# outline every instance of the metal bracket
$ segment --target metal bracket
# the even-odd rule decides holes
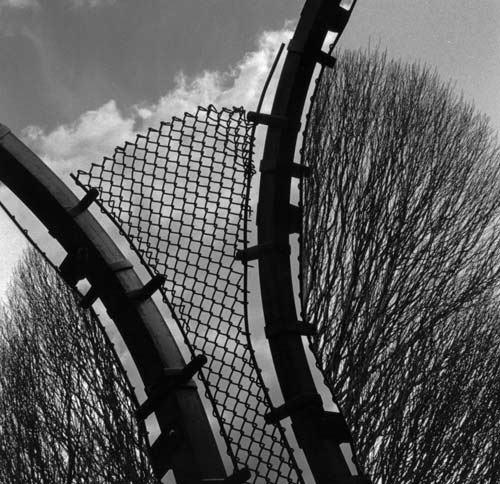
[[[231,475],[224,479],[202,479],[201,483],[204,484],[244,484],[251,479],[251,474],[248,468],[245,467],[236,471]]]
[[[289,205],[289,233],[291,234],[296,233],[300,233],[302,228],[302,211],[300,207],[292,205]]]
[[[328,53],[321,50],[313,51],[313,52],[301,50],[291,43],[290,43],[288,51],[299,55],[303,55],[305,54],[312,58],[317,62],[323,66],[327,67],[332,68],[336,65],[337,59]]]
[[[77,205],[67,211],[73,217],[75,217],[87,210],[92,203],[96,200],[99,194],[99,190],[96,188],[91,188],[80,201]]]
[[[171,429],[166,433],[161,433],[151,446],[150,451],[151,463],[156,476],[161,479],[172,466],[171,454],[179,447],[183,440],[179,431],[175,429]]]
[[[265,327],[265,334],[267,339],[269,339],[280,336],[284,334],[296,334],[302,336],[311,336],[315,334],[316,330],[314,326],[308,323],[297,321],[292,323],[287,323],[281,322],[274,324]]]
[[[264,416],[265,422],[269,424],[275,424],[288,417],[292,414],[307,407],[316,407],[322,411],[322,403],[320,395],[317,393],[304,393],[293,398],[287,401],[282,405],[275,408],[265,415]]]
[[[138,301],[143,301],[149,298],[158,290],[163,286],[166,280],[165,276],[160,274],[156,274],[152,279],[141,288],[130,292],[128,295],[129,298]]]
[[[259,171],[262,173],[274,173],[285,176],[289,176],[295,178],[306,178],[310,176],[311,171],[310,167],[296,163],[288,164],[286,166],[276,167],[276,159],[270,160],[262,160]]]
[[[331,68],[334,68],[336,64],[337,60],[336,58],[325,52],[321,51],[319,51],[316,55],[316,61],[322,65],[323,66]]]
[[[352,436],[349,428],[344,418],[341,413],[325,411],[320,420],[320,424],[319,433],[324,437],[333,439],[338,443],[347,443],[352,442]]]
[[[196,385],[190,384],[189,380],[207,363],[207,357],[204,355],[198,355],[191,360],[184,368],[176,369],[164,369],[164,373],[156,383],[151,387],[146,390],[149,396],[145,402],[141,405],[136,412],[136,417],[140,419],[146,419],[154,410],[157,404],[173,391],[183,387],[187,384],[188,388],[196,388]]]
[[[96,290],[93,285],[88,291],[82,298],[78,303],[81,308],[86,309],[90,308],[95,301],[96,301],[99,296],[97,290]]]
[[[68,285],[75,286],[80,280],[84,279],[88,262],[88,249],[85,247],[79,247],[74,252],[68,253],[59,267],[59,273]]]
[[[116,261],[109,264],[109,265],[111,269],[114,273],[120,272],[128,269],[132,269],[133,265],[128,259],[124,258],[123,259],[117,260]]]
[[[350,11],[343,8],[338,5],[333,5],[332,3],[328,3],[326,15],[328,16],[326,22],[328,30],[332,32],[341,32],[345,27],[349,19],[350,15]]]
[[[282,253],[288,255],[291,253],[290,244],[280,244],[272,242],[261,244],[247,248],[246,250],[237,250],[235,257],[235,259],[239,261],[246,262],[258,259],[261,254],[272,252],[277,252]]]
[[[247,114],[247,120],[256,124],[260,124],[275,128],[293,128],[293,130],[297,132],[300,130],[301,124],[300,120],[295,120],[281,115],[258,113],[259,112],[249,111]]]

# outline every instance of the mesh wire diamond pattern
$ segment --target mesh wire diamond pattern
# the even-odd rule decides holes
[[[75,181],[86,190],[96,186],[100,192],[100,207],[113,219],[151,273],[165,274],[167,281],[163,289],[163,296],[179,326],[192,353],[203,353],[210,359],[201,377],[228,446],[228,453],[236,467],[247,466],[252,472],[254,482],[281,483],[303,481],[282,427],[265,424],[263,416],[270,410],[270,400],[260,374],[248,336],[246,267],[235,259],[235,251],[246,246],[250,179],[254,172],[252,161],[253,143],[253,125],[246,121],[244,109],[239,108],[219,110],[199,107],[195,115],[186,113],[182,119],[175,118],[169,123],[162,123],[159,129],[149,129],[146,136],[138,135],[136,141],[116,149],[113,158],[105,158],[102,164],[92,164],[89,172],[78,171]]]

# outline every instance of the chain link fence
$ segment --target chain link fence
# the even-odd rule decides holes
[[[247,265],[235,259],[236,250],[247,248],[250,182],[255,171],[252,161],[255,126],[247,121],[244,110],[239,108],[217,110],[214,106],[199,107],[196,113],[184,115],[136,137],[135,142],[116,148],[114,155],[98,164],[93,164],[88,172],[79,171],[73,179],[86,190],[97,188],[100,193],[98,202],[102,210],[109,215],[136,252],[149,272],[166,276],[166,282],[162,290],[163,297],[179,327],[193,356],[201,353],[209,357],[201,377],[234,466],[238,468],[247,467],[252,473],[252,482],[281,483],[303,483],[302,477],[282,426],[265,424],[264,415],[271,410],[271,403],[252,349],[248,330]]]

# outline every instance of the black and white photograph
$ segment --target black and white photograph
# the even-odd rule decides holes
[[[105,0],[0,0],[0,484],[500,484],[500,2],[496,0]]]

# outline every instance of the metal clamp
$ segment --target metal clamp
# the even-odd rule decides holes
[[[346,25],[349,19],[351,12],[339,6],[338,4],[334,5],[333,3],[327,2],[328,4],[326,13],[327,17],[326,22],[328,30],[332,32],[342,32]]]
[[[342,414],[337,412],[329,412],[325,411],[320,420],[320,426],[319,433],[324,437],[333,439],[338,443],[347,443],[352,442],[352,436],[349,428]]]
[[[87,247],[80,247],[67,255],[59,267],[59,273],[68,285],[75,286],[77,282],[85,278],[85,275],[89,256]]]
[[[275,128],[291,128],[297,132],[300,130],[301,124],[300,120],[295,120],[284,116],[273,114],[267,114],[253,111],[249,111],[247,115],[247,120],[256,124],[260,124]]]
[[[147,389],[149,396],[145,402],[140,406],[136,412],[136,417],[140,419],[146,419],[154,410],[157,404],[163,400],[170,393],[186,385],[193,376],[200,371],[203,366],[207,363],[207,357],[204,355],[198,355],[183,368],[175,369],[165,369],[163,374],[155,385]],[[189,386],[196,388],[194,384]]]
[[[288,176],[299,179],[306,178],[310,176],[311,170],[308,166],[297,163],[293,163],[278,167],[276,165],[276,159],[268,160],[262,159],[259,171],[262,173],[275,173],[284,176]]]
[[[272,242],[261,244],[247,248],[246,250],[237,250],[235,257],[236,260],[244,262],[247,262],[258,259],[262,254],[272,252],[277,252],[282,253],[288,255],[291,253],[290,244],[280,244]]]
[[[97,198],[99,194],[99,190],[96,188],[91,188],[79,202],[72,208],[67,211],[73,218],[79,215],[89,208],[89,207]]]
[[[130,292],[128,295],[129,298],[138,301],[143,301],[149,298],[158,290],[165,284],[166,278],[165,276],[160,274],[156,274],[152,279],[141,288]]]
[[[82,298],[78,303],[81,308],[86,309],[90,308],[95,301],[96,301],[99,296],[97,291],[95,287],[93,285],[88,291]]]
[[[323,66],[331,68],[334,68],[336,64],[337,60],[336,58],[327,53],[323,51],[319,51],[316,55],[316,61]]]
[[[173,428],[166,432],[161,433],[151,446],[150,451],[151,462],[155,475],[160,478],[164,476],[168,470],[172,469],[172,461],[171,454],[179,447],[182,442],[182,436],[177,429]]]
[[[282,405],[275,408],[264,416],[266,423],[271,424],[275,424],[288,417],[292,414],[307,407],[316,407],[322,410],[322,403],[320,395],[317,393],[304,393],[293,398],[287,401]]]

